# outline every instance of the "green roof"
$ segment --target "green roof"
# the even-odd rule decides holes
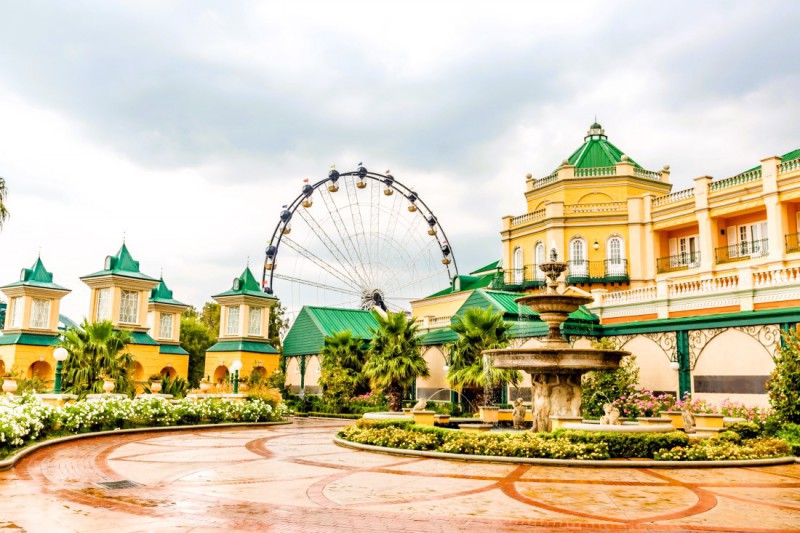
[[[241,275],[233,280],[232,288],[222,293],[212,296],[214,298],[241,295],[245,295],[268,299],[276,299],[275,296],[263,292],[259,283],[254,276],[248,266]]]
[[[133,259],[124,242],[116,255],[106,257],[104,268],[103,270],[81,277],[80,279],[87,279],[97,277],[110,275],[150,281],[158,281],[140,272],[139,266],[139,262]]]
[[[56,335],[46,335],[23,333],[15,333],[11,334],[0,335],[0,345],[9,345],[14,344],[36,346],[55,346],[59,341],[59,337]]]
[[[614,166],[617,163],[621,162],[624,153],[614,145],[607,140],[607,136],[603,132],[602,127],[597,123],[593,123],[586,137],[583,144],[568,157],[568,164],[580,169]],[[640,166],[629,157],[629,162],[638,167]]]
[[[431,331],[420,337],[421,343],[426,346],[432,345],[451,344],[455,342],[458,338],[458,335],[451,329],[448,327]]]
[[[324,337],[343,331],[351,331],[354,338],[367,341],[372,339],[373,331],[377,329],[377,322],[373,313],[367,310],[304,306],[301,310],[286,336],[283,345],[284,356],[311,355],[319,354],[324,346]]]
[[[69,291],[69,290],[57,284],[53,283],[53,277],[52,273],[48,272],[44,266],[40,257],[35,262],[31,268],[23,269],[19,281],[4,286],[1,288],[7,288],[23,286],[35,287],[63,291]]]
[[[162,277],[159,284],[151,290],[149,302],[188,307],[188,305],[174,299],[173,298],[173,293],[166,285]]]
[[[799,148],[789,152],[781,157],[781,161],[783,162],[790,161],[795,159],[800,158],[800,148]]]
[[[233,341],[222,341],[218,342],[209,348],[206,352],[233,352],[237,351],[246,352],[270,354],[275,354],[279,353],[270,343],[250,340],[235,340]]]
[[[502,268],[501,260],[497,260],[474,271],[470,272],[470,275],[473,276],[484,274],[492,273],[492,274],[496,273],[498,269]]]
[[[428,296],[425,298],[432,298],[460,292],[489,287],[495,279],[495,273],[485,275],[477,276],[458,275],[451,281],[451,286]]]
[[[143,345],[158,345],[158,343],[148,334],[144,332],[139,332],[135,331],[131,332],[132,340],[130,344]]]
[[[179,345],[161,344],[159,348],[159,354],[180,355],[189,355],[189,353]]]

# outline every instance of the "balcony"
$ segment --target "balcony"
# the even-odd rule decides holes
[[[768,239],[761,239],[763,240],[743,241],[737,244],[716,248],[716,260],[717,264],[721,264],[731,262],[747,260],[753,258],[764,257],[768,255]]]
[[[785,236],[785,245],[787,253],[800,251],[800,233],[793,233]]]
[[[658,274],[697,268],[700,266],[700,251],[686,253],[660,258],[657,259],[657,272]]]
[[[522,268],[505,270],[506,271],[497,274],[491,287],[501,290],[514,291],[537,288],[544,286],[544,274],[534,265],[527,265]]]
[[[568,266],[567,277],[567,283],[571,284],[582,283],[603,283],[628,282],[629,278],[627,260],[623,259],[608,259],[600,261],[572,260],[567,261]]]

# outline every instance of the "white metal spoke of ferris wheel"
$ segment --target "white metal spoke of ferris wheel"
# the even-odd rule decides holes
[[[360,166],[356,171],[343,173],[331,169],[327,178],[312,184],[303,185],[301,194],[283,210],[268,245],[263,282],[266,291],[276,294],[293,314],[303,305],[341,305],[370,308],[376,305],[391,310],[408,310],[409,301],[426,296],[449,285],[457,267],[443,229],[431,210],[416,193],[388,174],[375,174]]]

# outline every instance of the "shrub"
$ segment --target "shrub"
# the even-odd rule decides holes
[[[800,423],[800,329],[796,327],[787,332],[782,332],[784,345],[780,353],[775,359],[775,367],[767,383],[767,388],[771,405],[782,420],[795,424]]]
[[[568,430],[561,429],[554,432],[554,436],[566,438],[572,442],[589,443],[605,443],[608,447],[609,458],[653,458],[658,451],[665,448],[672,448],[678,446],[686,446],[689,442],[689,438],[685,433],[678,431],[666,433],[619,433],[615,432]]]
[[[776,432],[776,436],[786,441],[791,446],[792,452],[795,456],[800,456],[800,424],[788,423]]]
[[[603,415],[603,404],[635,392],[635,388],[639,381],[639,369],[634,355],[630,355],[623,359],[618,369],[613,371],[594,371],[584,374],[582,381],[582,397],[584,416],[592,418],[598,418]],[[611,349],[619,349],[610,339],[602,338],[592,343],[594,348]]]
[[[754,422],[741,422],[728,426],[727,430],[738,434],[741,438],[748,439],[760,436],[763,432],[761,426]]]
[[[791,450],[788,444],[784,440],[770,438],[742,440],[740,444],[725,439],[711,438],[692,442],[689,446],[664,449],[655,454],[655,460],[666,461],[670,460],[677,461],[689,460],[693,461],[704,460],[716,461],[721,460],[741,460],[771,458],[789,455]]]

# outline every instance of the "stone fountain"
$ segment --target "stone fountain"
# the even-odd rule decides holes
[[[593,298],[584,292],[561,284],[557,281],[567,267],[566,263],[557,261],[556,251],[552,249],[549,262],[539,265],[548,280],[545,290],[541,293],[525,295],[515,300],[519,303],[528,306],[539,313],[540,318],[548,324],[549,332],[541,348],[515,348],[483,351],[491,357],[493,365],[498,368],[518,369],[532,374],[533,431],[551,431],[551,416],[581,418],[581,402],[582,394],[581,377],[585,372],[597,370],[614,370],[618,368],[621,358],[631,353],[626,351],[588,348],[574,348],[562,337],[560,327],[570,314],[582,306],[592,302]]]

